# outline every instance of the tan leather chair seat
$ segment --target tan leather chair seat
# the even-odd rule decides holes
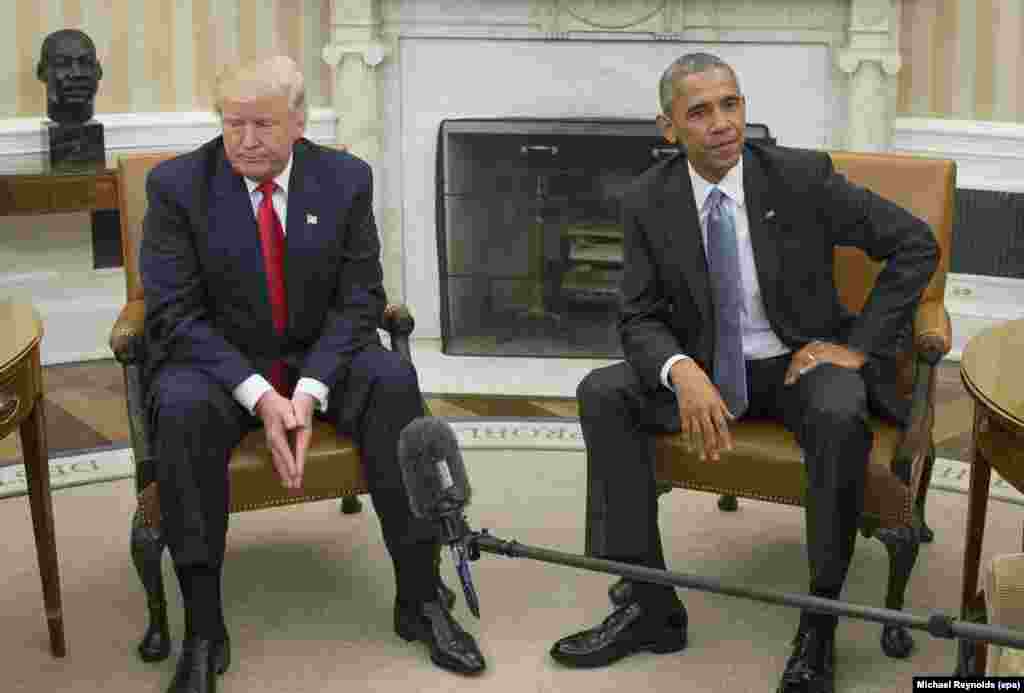
[[[801,451],[792,433],[773,420],[746,420],[734,424],[731,429],[735,449],[723,454],[720,462],[701,461],[697,455],[686,450],[683,435],[663,436],[656,447],[656,477],[675,486],[739,496],[776,503],[803,506],[806,487],[806,476]],[[913,520],[906,487],[891,473],[889,465],[903,433],[897,427],[875,418],[871,423],[876,437],[869,464],[867,485],[873,492],[866,495],[864,512],[879,518],[884,526],[907,525]]]
[[[357,448],[350,437],[338,435],[331,424],[315,420],[311,444],[307,453],[301,494],[289,494],[285,492],[273,464],[270,451],[266,444],[264,429],[257,429],[249,433],[234,451],[229,463],[229,473],[231,481],[231,496],[230,513],[278,505],[312,501],[366,493],[368,488]]]

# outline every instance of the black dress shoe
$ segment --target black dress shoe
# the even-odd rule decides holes
[[[634,601],[633,588],[633,582],[625,578],[621,578],[611,585],[608,590],[609,599],[614,606],[623,606]]]
[[[478,674],[485,669],[485,661],[474,638],[459,625],[446,607],[439,601],[416,603],[395,602],[394,623],[396,633],[406,641],[419,641],[429,644],[431,660],[441,668],[460,674]]]
[[[438,581],[438,598],[444,606],[449,611],[453,608],[456,601],[456,594],[442,581]]]
[[[218,648],[218,644],[213,641],[199,637],[190,637],[184,641],[181,654],[177,663],[175,674],[166,693],[215,693],[217,676],[216,665],[214,658],[215,652],[219,651],[223,652],[223,648]]]
[[[211,653],[211,665],[218,675],[222,675],[227,671],[230,666],[231,660],[231,647],[230,638],[226,636],[221,640],[213,641]]]
[[[557,661],[567,666],[579,668],[605,666],[636,652],[649,651],[656,653],[668,653],[680,651],[686,646],[688,620],[685,608],[681,605],[667,613],[663,611],[653,612],[636,602],[632,602],[618,608],[598,626],[566,637],[556,642],[550,650],[551,656]]]
[[[801,628],[793,641],[794,648],[783,673],[777,692],[782,693],[834,693],[834,633],[830,627],[825,634],[814,628]]]

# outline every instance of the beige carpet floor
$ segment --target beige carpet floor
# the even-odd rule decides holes
[[[796,610],[703,592],[680,590],[692,622],[689,648],[675,655],[636,655],[606,670],[574,671],[555,665],[546,652],[555,638],[597,622],[608,612],[605,590],[613,577],[532,561],[485,555],[473,568],[482,603],[482,620],[473,620],[460,597],[456,615],[479,638],[490,668],[478,679],[463,679],[433,668],[422,645],[402,642],[391,630],[392,574],[372,508],[355,517],[340,515],[332,502],[233,515],[224,585],[226,613],[234,644],[234,664],[219,687],[225,693],[343,691],[485,691],[489,692],[712,691],[769,693],[774,690],[798,616]],[[7,691],[164,691],[171,677],[176,656],[155,665],[141,662],[133,649],[145,625],[143,596],[128,555],[129,518],[134,506],[130,480],[55,490],[54,503],[69,655],[61,660],[50,658],[26,497],[0,499],[0,522],[7,547],[0,562],[0,689]],[[807,583],[802,510],[746,501],[736,514],[720,513],[712,495],[675,491],[662,499],[661,519],[668,557],[674,570],[778,590],[803,591]],[[571,551],[581,551],[584,469],[582,452],[470,450],[465,455],[476,498],[468,513],[472,525],[524,543]],[[955,666],[955,643],[915,631],[917,650],[909,660],[890,660],[880,651],[878,624],[851,620],[840,623],[837,648],[837,690],[847,692],[910,692],[914,674],[948,675]],[[933,492],[928,512],[937,543],[923,547],[908,592],[908,609],[923,616],[935,611],[958,615],[966,497],[954,492]],[[881,605],[889,560],[878,541],[861,539],[844,598],[872,605]],[[1021,543],[1021,508],[995,501],[990,506],[985,555],[1018,551]],[[181,635],[181,614],[169,560],[164,559],[174,634]],[[456,585],[447,557],[445,569],[450,584]]]

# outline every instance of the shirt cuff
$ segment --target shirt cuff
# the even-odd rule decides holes
[[[668,378],[671,367],[676,363],[680,361],[691,359],[693,357],[683,354],[676,354],[669,358],[662,367],[660,378],[662,384],[667,388],[675,393],[675,388],[670,382]]]
[[[317,409],[322,413],[327,411],[329,388],[323,383],[315,379],[307,377],[301,377],[297,382],[295,390],[298,392],[303,392],[313,397],[317,403]]]
[[[271,384],[261,375],[257,373],[248,377],[233,390],[232,394],[235,400],[252,415],[255,415],[255,408],[262,395],[269,390],[273,389]]]

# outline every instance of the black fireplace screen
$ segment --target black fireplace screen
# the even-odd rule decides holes
[[[437,160],[437,225],[443,352],[451,355],[474,355],[614,358],[622,356],[616,327],[620,298],[618,287],[622,271],[622,228],[620,224],[620,200],[629,183],[658,159],[677,154],[677,148],[665,142],[653,120],[603,119],[454,119],[441,122]],[[747,135],[767,137],[767,130],[759,127]]]

